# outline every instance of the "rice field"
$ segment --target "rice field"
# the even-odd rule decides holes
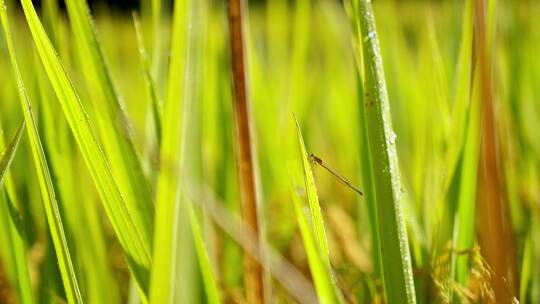
[[[144,0],[131,11],[103,1],[69,0],[0,0],[0,299],[0,303],[508,303],[540,303],[540,90],[540,18],[539,1],[485,0],[411,1],[373,0],[173,0]]]

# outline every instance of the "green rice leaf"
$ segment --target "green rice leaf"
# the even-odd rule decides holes
[[[313,174],[312,170],[310,157],[305,147],[304,141],[301,132],[300,126],[295,115],[294,117],[297,128],[297,132],[302,161],[302,165],[304,173],[304,181],[308,199],[310,214],[312,219],[312,223],[319,250],[322,257],[326,258],[326,263],[329,264],[329,252],[327,239],[321,209],[319,202]]]
[[[357,5],[361,34],[358,38],[361,42],[363,52],[365,81],[364,86],[366,99],[364,104],[368,144],[370,151],[375,199],[377,203],[377,212],[379,232],[379,241],[382,259],[383,279],[386,296],[388,303],[416,303],[415,289],[414,285],[408,239],[400,200],[401,192],[400,177],[395,142],[396,136],[393,130],[382,61],[375,23],[375,19],[371,2],[367,0],[360,0]]]
[[[454,175],[459,176],[457,198],[457,209],[454,216],[453,245],[454,249],[458,251],[472,249],[476,237],[475,230],[476,193],[479,144],[479,103],[472,100],[474,85],[472,60],[473,40],[473,4],[472,0],[467,0],[464,4],[459,56],[457,65],[456,88],[454,94],[454,106],[452,110],[452,117],[455,127],[450,135],[451,142],[449,144],[448,160],[450,176],[447,181],[447,188],[449,188]],[[469,269],[468,257],[463,255],[458,256],[455,252],[452,256],[452,273],[457,282],[466,285]]]
[[[457,212],[455,213],[453,242],[456,252],[470,250],[474,246],[476,237],[475,226],[476,207],[477,183],[477,175],[479,158],[480,130],[480,102],[476,99],[471,104],[471,108],[468,117],[464,147],[462,157],[462,163],[459,168],[461,177],[459,183],[459,188]],[[458,255],[454,252],[453,259],[455,269],[453,269],[457,282],[466,285],[469,271],[469,259],[467,255]],[[477,89],[475,84],[473,94],[478,94]]]
[[[332,277],[331,269],[329,268],[328,259],[322,255],[313,229],[309,222],[303,209],[302,203],[296,193],[294,193],[294,189],[292,189],[292,197],[296,216],[308,260],[309,267],[313,278],[318,298],[321,303],[341,303],[339,293],[336,292],[335,286]]]
[[[37,50],[53,88],[62,107],[65,116],[68,122],[102,200],[103,204],[113,228],[127,256],[128,264],[142,290],[148,285],[149,270],[151,262],[150,252],[151,244],[149,231],[136,223],[134,215],[144,211],[129,209],[112,173],[106,157],[94,133],[92,125],[72,84],[42,26],[31,0],[20,0]]]
[[[452,180],[458,169],[457,167],[465,145],[468,122],[468,112],[469,114],[472,77],[472,60],[473,38],[473,13],[472,9],[473,5],[471,0],[464,1],[463,13],[462,28],[455,83],[455,87],[452,98],[453,98],[451,113],[451,117],[453,128],[450,129],[447,158],[448,168],[448,176],[446,182],[446,189],[450,188]]]
[[[15,268],[14,274],[20,303],[25,304],[34,303],[31,283],[29,273],[24,231],[21,221],[19,211],[19,205],[15,195],[14,185],[9,174],[7,173],[13,158],[16,153],[18,145],[24,129],[24,119],[15,135],[6,148],[4,142],[3,133],[0,126],[0,151],[5,150],[0,163],[0,190],[5,180],[6,194],[1,193],[0,202],[0,220],[2,224],[2,228],[6,233],[10,247],[8,251],[4,253],[5,261],[9,261]]]
[[[339,303],[343,302],[343,297],[335,282],[332,271],[329,255],[328,244],[321,209],[319,202],[311,165],[310,157],[305,146],[298,121],[294,115],[301,154],[304,182],[307,195],[311,221],[308,221],[302,210],[301,204],[295,194],[293,197],[298,224],[299,224],[310,266],[315,283],[318,295],[323,303]]]
[[[83,303],[67,242],[54,189],[49,170],[31,107],[16,59],[7,17],[7,12],[5,9],[0,11],[3,28],[13,70],[17,82],[20,100],[25,122],[28,126],[27,131],[35,167],[42,195],[43,202],[51,235],[53,242],[68,303]],[[2,0],[1,7],[6,7]]]
[[[89,91],[92,102],[92,107],[95,112],[95,122],[103,148],[118,187],[124,198],[125,204],[135,224],[143,235],[143,239],[151,239],[153,231],[153,224],[154,210],[151,187],[143,172],[142,165],[135,149],[133,142],[130,122],[114,86],[111,74],[101,48],[86,0],[67,0],[66,6],[77,46],[78,56]],[[141,286],[144,290],[149,286]]]
[[[360,66],[360,54],[358,54],[356,58],[357,62],[356,69],[356,80],[358,92],[359,112],[360,127],[359,134],[361,170],[361,174],[365,189],[363,199],[366,204],[369,215],[371,234],[373,244],[373,248],[379,248],[380,244],[377,210],[377,203],[375,197],[375,191],[373,181],[374,177],[371,168],[371,159],[369,146],[365,112],[365,99],[364,90],[362,84],[362,78]],[[380,279],[382,275],[382,263],[381,252],[378,250],[372,250],[373,263],[374,267],[374,276]],[[357,11],[357,7],[354,7],[354,11]]]
[[[36,50],[34,48],[35,76],[35,81],[38,92],[37,102],[39,126],[44,145],[44,149],[52,176],[60,207],[65,220],[65,226],[68,230],[68,243],[73,253],[72,257],[83,293],[84,300],[99,303],[120,303],[120,296],[118,283],[114,278],[114,270],[107,259],[109,255],[107,243],[108,236],[103,229],[103,220],[101,204],[94,191],[90,177],[86,172],[84,163],[79,155],[68,124],[52,90],[47,76],[42,66]],[[81,197],[79,191],[79,185],[84,182],[88,187],[87,195]],[[49,33],[54,34],[54,29],[49,29]],[[81,204],[85,208],[80,208]]]
[[[176,231],[178,225],[175,215],[181,202],[181,169],[183,165],[184,153],[183,145],[184,133],[184,116],[187,96],[190,96],[186,86],[188,63],[188,51],[191,37],[188,33],[188,25],[190,21],[191,0],[180,0],[174,2],[174,7],[171,60],[169,68],[169,79],[167,97],[165,101],[164,108],[162,143],[160,149],[160,157],[162,161],[157,183],[156,214],[154,233],[153,267],[151,276],[150,295],[150,303],[168,303],[172,302],[175,275],[173,268],[176,246],[174,246]]]
[[[215,304],[220,303],[219,291],[217,282],[210,258],[204,240],[198,218],[191,202],[188,202],[189,214],[191,229],[194,243],[205,288],[207,299],[207,303]]]

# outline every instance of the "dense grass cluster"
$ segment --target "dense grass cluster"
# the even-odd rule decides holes
[[[29,0],[0,0],[0,303],[314,303],[540,303],[540,222],[538,204],[540,200],[540,61],[536,58],[540,49],[540,4],[534,1],[486,0],[437,1],[303,0],[242,1],[234,0],[146,0],[137,12],[120,12],[103,5],[90,8],[85,0],[65,0],[65,11],[56,0],[42,0],[39,9]]]

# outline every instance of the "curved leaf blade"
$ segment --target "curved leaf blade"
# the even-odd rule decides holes
[[[84,70],[83,76],[88,86],[92,100],[92,107],[95,112],[95,121],[104,152],[109,162],[110,169],[116,178],[116,183],[124,198],[126,206],[134,221],[146,238],[150,239],[153,228],[154,209],[150,184],[144,175],[141,162],[134,146],[130,122],[120,98],[114,85],[112,77],[100,44],[88,5],[86,0],[66,0],[66,6],[77,46],[78,58]]]
[[[24,236],[24,230],[21,226],[21,221],[19,217],[18,202],[16,198],[14,186],[8,171],[13,158],[16,153],[18,145],[24,129],[25,124],[23,120],[15,135],[6,148],[1,127],[0,128],[0,149],[5,150],[0,162],[0,191],[2,187],[5,179],[6,195],[2,192],[0,199],[0,220],[2,223],[2,229],[6,230],[10,252],[6,252],[5,258],[15,266],[16,283],[20,302],[24,304],[34,303],[32,288],[28,267],[27,253]]]
[[[9,144],[4,152],[0,161],[0,185],[2,185],[4,180],[5,175],[10,166],[13,159],[16,153],[21,136],[25,126],[24,120],[20,125],[15,135],[12,140]]]
[[[316,189],[315,182],[311,166],[309,155],[306,149],[298,121],[294,115],[295,124],[296,122],[297,132],[302,161],[302,165],[304,174],[304,181],[308,199],[310,214],[312,219],[312,223],[319,249],[322,256],[326,258],[328,265],[329,263],[329,252],[327,239],[320,205]]]
[[[44,152],[28,98],[15,56],[15,52],[12,40],[7,17],[7,12],[5,9],[0,12],[6,42],[14,74],[17,82],[20,100],[25,122],[28,126],[27,131],[35,167],[42,195],[44,207],[59,266],[60,271],[66,294],[68,303],[83,303],[66,238],[54,189]],[[5,7],[2,0],[1,6]]]
[[[149,232],[143,228],[137,225],[131,210],[129,209],[112,173],[107,159],[94,133],[92,125],[75,89],[68,76],[38,17],[31,0],[20,0],[37,50],[53,88],[57,96],[70,127],[101,198],[106,212],[114,230],[127,256],[128,264],[140,287],[145,290],[148,284],[151,261],[150,249],[151,245]]]
[[[304,182],[308,200],[309,212],[311,219],[309,222],[302,210],[302,206],[297,197],[293,193],[293,201],[295,205],[295,210],[307,255],[310,268],[314,279],[317,292],[320,299],[323,303],[340,303],[344,302],[343,296],[337,285],[333,274],[329,256],[329,251],[324,222],[318,197],[311,165],[310,157],[305,146],[300,127],[295,115],[293,114],[296,125],[303,171]]]

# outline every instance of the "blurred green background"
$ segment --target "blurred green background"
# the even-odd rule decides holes
[[[250,1],[246,29],[251,100],[261,217],[266,237],[271,245],[310,279],[311,274],[292,205],[290,163],[300,159],[292,113],[297,114],[307,148],[360,189],[365,189],[361,160],[362,150],[360,129],[362,100],[355,57],[359,55],[354,29],[344,4],[338,1],[271,1]],[[473,210],[477,199],[475,166],[470,173],[465,154],[470,142],[468,131],[476,127],[469,122],[476,89],[471,85],[471,96],[462,93],[463,77],[460,54],[463,41],[464,1],[380,1],[373,1],[384,66],[401,175],[402,201],[410,243],[417,297],[420,303],[446,302],[453,292],[470,302],[481,301],[484,289],[471,279],[465,282],[454,282],[449,259],[461,203]],[[540,198],[540,59],[540,1],[497,1],[493,31],[493,95],[505,210],[510,224],[515,279],[512,283],[521,303],[540,303],[540,255],[538,205]],[[98,195],[67,124],[52,91],[46,80],[23,15],[15,1],[7,1],[17,56],[50,165],[69,244],[83,296],[90,303],[123,303],[136,297],[122,251],[101,206]],[[195,36],[192,51],[192,102],[185,150],[189,177],[206,186],[232,214],[239,213],[233,142],[232,101],[227,22],[224,1],[206,0],[193,24]],[[153,35],[149,9],[135,1],[96,1],[93,12],[100,42],[116,88],[132,123],[134,143],[149,178],[155,182],[158,151],[152,131],[152,115],[130,9],[139,11],[148,48],[158,97],[165,100],[170,49],[171,9],[164,5],[158,31]],[[369,210],[365,199],[346,187],[320,167],[314,166],[316,185],[326,225],[332,264],[341,290],[360,304],[381,301],[381,280],[375,275]],[[61,302],[64,292],[46,222],[27,140],[23,139],[10,171],[25,233],[30,275],[36,300],[43,304]],[[217,225],[203,215],[203,229],[224,302],[242,302],[242,249]],[[61,9],[54,20],[56,28],[53,43],[92,121],[96,121],[91,86],[84,78],[84,72],[67,16]],[[0,122],[7,142],[23,119],[12,74],[4,40],[0,42]],[[16,276],[12,265],[4,260],[0,269],[0,302],[13,302],[17,296],[13,286]],[[277,303],[293,301],[281,287],[274,283],[274,297]],[[487,266],[464,253],[468,269],[480,271]],[[193,275],[197,301],[204,302],[200,274]],[[470,236],[472,250],[482,227],[473,221]],[[5,229],[0,232],[0,251],[5,258],[8,241]],[[41,9],[42,21],[47,22],[47,13]]]

